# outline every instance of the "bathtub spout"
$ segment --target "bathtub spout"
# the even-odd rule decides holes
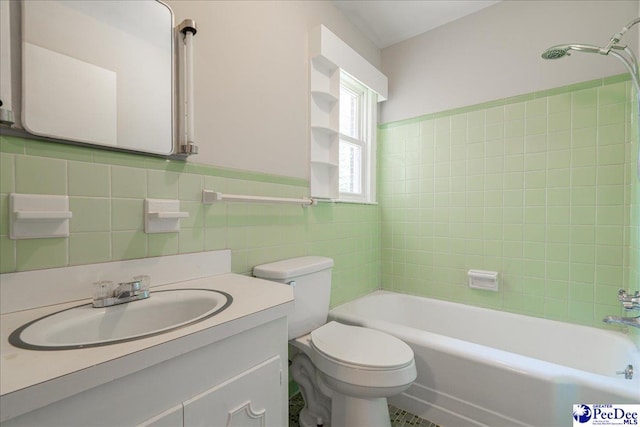
[[[633,327],[640,328],[640,316],[634,317],[625,317],[613,316],[609,315],[604,318],[602,322],[609,324],[620,324]]]

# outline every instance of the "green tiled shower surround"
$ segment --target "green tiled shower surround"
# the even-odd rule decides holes
[[[633,178],[636,125],[628,78],[616,77],[379,126],[379,205],[323,204],[306,209],[293,206],[239,204],[201,205],[201,189],[296,198],[308,194],[308,181],[242,171],[0,135],[0,272],[10,272],[216,249],[231,248],[234,273],[248,273],[253,265],[308,253],[335,258],[332,305],[366,294],[379,287],[531,315],[602,327],[602,315],[621,313],[615,295],[619,286],[639,289],[640,186]],[[73,215],[69,239],[8,240],[8,193],[69,194]],[[178,199],[191,216],[181,222],[181,233],[146,235],[143,230],[142,209],[144,197]],[[466,287],[466,271],[471,268],[500,271],[502,281],[499,293],[472,291]]]
[[[639,236],[638,182],[635,177],[636,139],[636,118],[632,119],[631,84],[624,75],[383,125],[380,129],[379,199],[381,208],[382,288],[569,322],[603,327],[601,320],[606,314],[621,314],[616,291],[621,287],[640,289],[638,268]],[[468,269],[496,270],[501,273],[500,292],[472,290],[466,286]]]
[[[237,203],[201,204],[202,190],[207,189],[231,193],[285,197],[301,197],[308,194],[308,182],[304,180],[223,169],[197,164],[5,136],[0,136],[0,272],[21,271],[228,248],[232,249],[232,268],[234,272],[248,274],[254,265],[290,257],[311,254],[329,256],[335,259],[332,299],[334,305],[370,292],[379,287],[379,208],[372,205],[338,204],[322,203],[311,208],[290,206]],[[8,238],[8,196],[10,192],[69,195],[72,214],[69,238],[14,240]],[[145,197],[177,199],[181,200],[181,209],[189,212],[189,218],[182,220],[180,233],[144,234],[143,203]]]

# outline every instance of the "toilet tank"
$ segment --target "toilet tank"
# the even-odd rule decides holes
[[[333,259],[319,256],[304,256],[275,262],[254,267],[253,275],[259,278],[294,285],[294,310],[288,317],[289,340],[302,336],[321,326],[326,323],[329,310],[331,286],[331,271],[334,263]]]

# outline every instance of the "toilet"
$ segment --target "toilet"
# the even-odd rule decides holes
[[[342,324],[334,321],[327,322],[330,302],[332,259],[318,256],[305,256],[257,266],[252,270],[255,277],[288,284],[294,287],[294,312],[288,316],[289,342],[298,350],[292,359],[291,374],[301,389],[305,404],[300,414],[300,425],[304,427],[391,427],[386,398],[400,393],[408,388],[417,377],[413,351],[406,343],[388,334],[368,328]]]

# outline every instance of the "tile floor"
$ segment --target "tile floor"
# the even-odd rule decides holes
[[[389,409],[391,425],[393,427],[439,427],[434,423],[423,419],[406,411],[389,404]],[[299,427],[298,417],[300,410],[304,407],[304,403],[301,394],[297,394],[290,399],[289,408],[289,427]]]

